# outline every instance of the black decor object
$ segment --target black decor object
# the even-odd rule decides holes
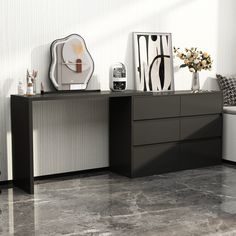
[[[99,92],[61,93],[28,96],[11,95],[11,104],[12,143],[13,153],[13,184],[29,193],[34,193],[33,140],[33,116],[32,107],[34,102],[40,101],[49,102],[52,100],[69,100],[78,99],[105,98],[109,99],[109,154],[110,170],[126,176],[133,177],[164,173],[174,171],[213,165],[221,163],[222,110],[222,95],[221,91],[210,92],[206,91],[194,95],[191,91],[173,91],[153,93],[152,92],[130,91],[128,90],[121,93],[106,91]]]
[[[145,91],[153,91],[172,90],[174,89],[173,70],[172,42],[170,33],[133,33],[134,48],[135,62],[135,67],[136,85],[138,90]]]

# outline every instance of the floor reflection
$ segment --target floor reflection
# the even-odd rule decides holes
[[[222,202],[219,209],[226,213],[228,213],[234,215],[236,214],[236,172],[235,174],[236,171],[235,166],[231,166],[235,171],[229,171],[226,169],[222,169],[221,175],[222,179],[221,188],[221,192]]]
[[[19,236],[44,235],[117,235],[121,236],[152,235],[168,236],[175,235],[187,236],[192,235],[221,235],[226,233],[234,235],[236,231],[236,170],[234,166],[216,166],[207,168],[192,170],[134,179],[123,177],[107,172],[90,176],[42,181],[35,186],[35,195],[29,195],[18,189],[3,189],[0,199],[0,235],[15,235]]]
[[[1,204],[0,203],[1,212],[0,235],[20,235],[24,236],[29,235],[34,235],[35,229],[35,206],[34,197],[26,194],[18,189],[3,189],[0,196],[0,200]]]

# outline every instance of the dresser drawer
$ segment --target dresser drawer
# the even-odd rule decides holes
[[[180,144],[181,159],[180,163],[181,167],[181,169],[185,169],[196,168],[213,165],[222,163],[221,162],[222,154],[222,142],[220,138],[216,139],[214,139],[197,141],[193,141],[185,142]]]
[[[182,95],[181,98],[181,114],[182,116],[195,115],[208,114],[212,114],[221,113],[223,108],[222,101],[222,95],[220,92],[216,92],[212,93],[208,92],[210,93],[200,93],[196,94]]]
[[[165,144],[161,144],[142,146],[134,147],[133,152],[133,157],[132,161],[133,165],[132,170],[132,176],[135,177],[155,174],[159,174],[178,170],[179,166],[179,145],[176,143],[167,143]]]
[[[175,141],[179,140],[180,136],[179,131],[180,122],[179,118],[171,118],[167,119],[152,120],[138,121],[134,121],[133,126],[133,144],[136,145],[154,144],[155,143],[168,142]]]
[[[175,117],[180,115],[180,96],[164,96],[156,95],[158,96],[137,97],[139,96],[134,97],[133,104],[133,119],[136,120],[151,119],[167,117]]]
[[[217,137],[221,136],[222,132],[222,116],[220,115],[209,115],[205,116],[197,116],[181,118],[181,123],[180,127],[181,127],[180,135],[182,140],[191,139],[207,138],[212,137]]]

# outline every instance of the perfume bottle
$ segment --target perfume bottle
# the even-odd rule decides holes
[[[19,81],[18,86],[18,95],[24,95],[24,92],[23,85],[22,81]]]
[[[32,80],[29,76],[27,86],[27,90],[26,95],[30,96],[33,95],[34,95],[33,86]]]

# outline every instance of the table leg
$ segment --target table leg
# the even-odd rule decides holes
[[[11,96],[11,112],[12,146],[12,152],[13,174],[13,182],[14,186],[18,187],[28,193],[33,194],[34,192],[34,185],[33,162],[33,136],[32,105],[32,101],[30,101],[24,97],[17,97]]]

